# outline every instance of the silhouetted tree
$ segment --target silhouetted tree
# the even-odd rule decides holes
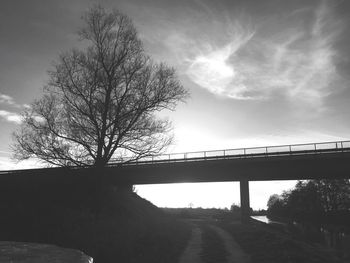
[[[312,213],[318,213],[323,211],[322,204],[318,190],[316,186],[313,181],[299,181],[296,185],[294,189],[288,193],[284,199],[285,199],[286,206],[288,210],[295,214]]]
[[[348,179],[326,180],[326,179],[321,180],[299,181],[293,190],[283,193],[281,196],[277,195],[272,195],[268,202],[268,211],[270,215],[282,216],[289,217],[289,216],[296,217],[303,217],[325,215],[330,212],[332,213],[342,211],[349,211],[350,207],[350,183]]]
[[[32,103],[30,108],[24,114],[23,122],[19,130],[14,133],[14,157],[20,160],[35,157],[54,165],[64,166],[73,165],[81,166],[86,165],[104,166],[111,159],[123,162],[137,159],[161,152],[172,141],[168,133],[171,124],[166,120],[156,117],[155,113],[165,109],[174,110],[178,102],[186,99],[188,93],[179,82],[174,69],[170,68],[162,63],[158,64],[153,62],[145,53],[141,42],[131,20],[126,16],[117,11],[108,12],[99,6],[95,6],[87,12],[83,18],[86,26],[78,33],[86,48],[81,50],[75,49],[60,56],[49,76],[49,83],[44,89],[44,94],[42,98]]]
[[[270,196],[267,204],[268,208],[268,214],[278,216],[285,216],[285,201],[283,197],[279,195],[275,194],[274,194]]]
[[[269,207],[267,208],[270,208],[277,204],[277,203],[281,201],[281,197],[277,194],[274,194],[270,196],[268,200],[267,206]]]
[[[344,210],[350,210],[350,183],[348,179],[339,179],[335,180],[326,179],[322,180],[314,180],[310,183],[314,184],[317,189],[321,203],[323,207],[323,210],[327,212],[331,211]]]
[[[232,204],[230,208],[230,211],[234,213],[240,212],[241,211],[241,207],[240,206],[236,204]]]

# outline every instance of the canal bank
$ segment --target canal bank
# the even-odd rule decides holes
[[[345,226],[334,225],[328,224],[323,224],[316,222],[299,222],[293,220],[281,219],[272,219],[266,216],[252,216],[251,218],[256,222],[263,224],[273,229],[289,235],[295,239],[304,242],[313,244],[324,248],[331,251],[337,255],[341,259],[345,262],[350,262],[350,231],[349,227]]]
[[[273,226],[252,219],[249,224],[240,224],[240,223],[227,220],[223,221],[218,221],[217,224],[233,236],[245,253],[250,255],[251,259],[251,263],[279,263],[283,262],[296,263],[345,263],[348,261],[342,261],[334,251],[335,250],[327,249],[319,245],[299,240],[295,238],[291,235]]]

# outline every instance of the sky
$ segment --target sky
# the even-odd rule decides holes
[[[17,129],[21,121],[20,114],[31,102],[42,95],[42,89],[47,81],[47,72],[60,53],[82,45],[76,33],[82,25],[81,15],[97,1],[108,9],[116,8],[131,17],[143,42],[146,51],[156,62],[164,62],[176,69],[181,83],[191,92],[191,98],[184,104],[180,104],[176,111],[162,113],[173,122],[175,141],[167,152],[180,152],[313,142],[348,140],[350,129],[350,73],[350,2],[338,0],[296,0],[292,1],[270,0],[261,1],[245,0],[177,0],[116,0],[94,1],[80,0],[72,1],[34,0],[28,1],[2,0],[0,12],[0,170],[36,167],[42,165],[33,160],[17,163],[11,160],[11,133]],[[136,190],[142,196],[160,206],[228,207],[234,203],[239,204],[239,183],[192,184],[136,186]],[[279,182],[250,182],[251,206],[256,209],[265,208],[269,196],[291,188],[295,181]]]

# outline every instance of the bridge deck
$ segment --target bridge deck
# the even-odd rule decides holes
[[[217,150],[176,153],[165,154],[146,157],[139,160],[125,163],[134,165],[141,164],[151,164],[153,163],[199,161],[226,159],[249,158],[279,156],[304,155],[311,154],[317,154],[333,152],[346,152],[350,150],[350,141],[337,141],[335,142],[309,143],[305,144],[283,145],[258,147],[242,148]],[[107,165],[112,166],[120,165],[120,162],[111,162]]]
[[[135,184],[192,182],[237,181],[244,179],[251,180],[289,180],[323,178],[348,178],[350,174],[350,141],[343,141],[339,142],[333,142],[275,146],[222,150],[163,155],[154,156],[136,161],[124,163],[110,163],[102,173],[111,177],[111,181]],[[13,175],[39,175],[72,174],[86,174],[92,167],[70,167],[66,168],[47,168],[20,170],[0,171],[0,176]]]

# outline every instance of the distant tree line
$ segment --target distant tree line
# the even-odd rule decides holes
[[[270,197],[267,204],[268,208],[267,212],[270,217],[290,218],[294,219],[315,221],[319,222],[323,221],[341,223],[348,223],[350,218],[350,182],[348,179],[332,180],[320,180],[298,181],[294,189],[289,191],[284,192],[280,195],[275,194]]]

